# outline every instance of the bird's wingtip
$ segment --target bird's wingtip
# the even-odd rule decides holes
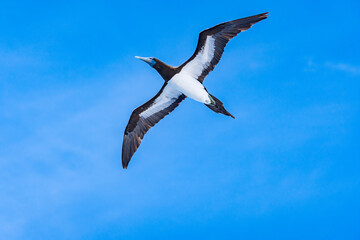
[[[266,18],[269,16],[269,12],[266,12],[259,14],[259,16]]]
[[[228,112],[230,114],[227,116],[233,117],[231,118],[236,119],[233,115]]]
[[[128,165],[129,164],[124,161],[122,161],[122,165],[123,169],[127,169]]]

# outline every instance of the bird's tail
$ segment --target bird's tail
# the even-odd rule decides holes
[[[228,112],[224,107],[222,102],[218,99],[210,94],[209,93],[209,97],[211,101],[211,103],[209,104],[204,104],[212,110],[217,113],[221,113],[227,116],[229,116],[235,119],[235,117]]]

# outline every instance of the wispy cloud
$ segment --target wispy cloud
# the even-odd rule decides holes
[[[325,66],[335,70],[337,70],[341,71],[355,75],[360,75],[360,66],[350,64],[342,63],[336,63],[329,62],[325,63]]]
[[[314,72],[314,71],[323,70],[327,70],[332,69],[330,70],[340,71],[349,74],[357,76],[360,75],[360,65],[350,64],[351,63],[333,62],[326,62],[321,63],[313,61],[311,58],[307,60],[307,64],[305,68],[305,71]]]
[[[3,48],[1,49],[0,50],[0,66],[1,66],[7,69],[11,68],[30,67],[37,66],[44,63],[41,58],[43,56],[34,54],[31,50],[25,49],[20,49],[14,50]]]

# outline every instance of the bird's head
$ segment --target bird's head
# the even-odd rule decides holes
[[[156,58],[152,57],[141,57],[135,56],[135,58],[137,58],[147,63],[159,73],[163,78],[166,81],[170,80],[173,75],[175,74],[176,68],[174,68],[168,65]]]
[[[153,66],[157,63],[157,59],[152,57],[143,57],[135,56],[135,58],[139,59],[147,63],[152,67],[155,67]]]

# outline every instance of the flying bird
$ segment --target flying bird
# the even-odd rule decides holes
[[[225,47],[229,40],[236,36],[239,33],[248,29],[254,24],[266,18],[268,13],[264,13],[223,23],[202,31],[199,35],[198,43],[194,53],[186,62],[176,68],[168,65],[154,57],[135,57],[147,63],[158,72],[165,81],[159,92],[150,100],[133,111],[125,130],[122,149],[122,164],[123,168],[127,168],[130,161],[135,152],[138,148],[146,132],[172,111],[187,97],[191,98],[204,104],[216,113],[220,113],[233,118],[236,118],[228,112],[221,101],[209,93],[203,85],[204,78],[211,72],[219,61],[223,53]]]

